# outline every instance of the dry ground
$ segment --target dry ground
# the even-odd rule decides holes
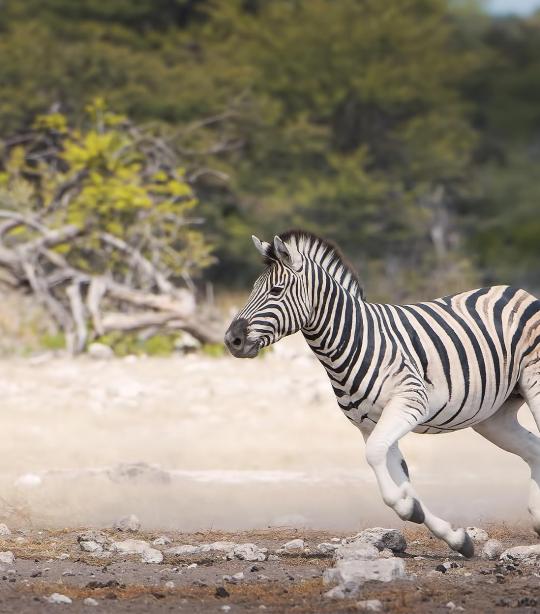
[[[278,560],[260,562],[226,561],[221,554],[192,555],[188,557],[166,556],[163,564],[142,564],[137,556],[114,555],[110,560],[98,559],[78,549],[77,532],[71,530],[16,533],[0,541],[0,549],[11,549],[16,556],[15,564],[0,571],[0,612],[88,612],[94,609],[83,604],[83,598],[92,597],[98,601],[97,612],[161,612],[178,611],[198,613],[229,611],[233,614],[237,612],[297,613],[356,612],[358,599],[380,599],[386,612],[403,613],[423,613],[450,612],[446,605],[450,601],[470,612],[540,612],[540,566],[517,566],[508,569],[479,557],[468,560],[450,552],[444,544],[429,537],[423,529],[405,530],[409,545],[404,556],[408,573],[414,575],[413,579],[391,583],[366,583],[360,597],[339,601],[330,600],[323,595],[328,589],[322,582],[322,572],[333,563],[330,556],[317,553],[316,545],[340,534],[310,530],[275,529],[239,533],[201,532],[191,534],[169,533],[174,545],[224,540],[255,543],[274,552],[289,539],[303,537],[313,553],[308,555],[280,555]],[[536,543],[532,531],[497,524],[486,527],[492,537],[498,538],[507,546]],[[460,566],[436,577],[426,575],[444,560],[456,561]],[[69,605],[51,605],[45,599],[55,591],[68,596],[74,601]],[[245,579],[236,584],[224,582],[222,575],[230,575],[244,571]],[[159,534],[145,533],[133,537],[151,540]],[[221,598],[216,590],[221,587],[227,591]],[[174,581],[174,588],[164,587],[167,581]],[[60,554],[68,554],[70,558],[58,559]],[[193,562],[198,563],[196,568],[186,567]]]

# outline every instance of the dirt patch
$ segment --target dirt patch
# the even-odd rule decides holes
[[[358,612],[358,599],[380,599],[386,612],[449,612],[448,601],[470,612],[536,612],[540,610],[540,565],[519,564],[503,566],[497,561],[486,561],[477,556],[469,561],[448,550],[444,543],[432,538],[422,529],[409,529],[404,532],[409,545],[403,556],[410,579],[387,583],[367,582],[358,597],[337,601],[326,598],[324,594],[330,587],[323,585],[322,574],[332,564],[332,556],[319,553],[316,546],[321,542],[344,537],[343,533],[287,529],[226,533],[214,531],[188,534],[167,532],[172,544],[160,547],[164,552],[170,546],[218,541],[252,542],[274,554],[288,540],[303,537],[309,553],[281,554],[261,562],[227,560],[222,553],[209,553],[181,556],[166,554],[162,564],[143,564],[137,555],[130,556],[115,554],[104,559],[81,551],[77,538],[79,530],[17,532],[0,540],[0,550],[11,550],[16,558],[13,566],[3,564],[0,573],[0,612],[57,612],[59,608],[72,612],[92,611],[83,599],[90,597],[98,601],[99,610],[112,613],[182,611],[198,613],[207,612],[294,612],[300,614],[327,612]],[[490,536],[501,540],[506,547],[536,543],[533,532],[528,529],[497,524],[486,526]],[[46,598],[53,593],[60,593],[72,599],[71,605],[49,604]],[[435,575],[429,573],[445,561],[456,562],[456,567]],[[129,536],[151,542],[159,533],[136,533]],[[243,572],[244,578],[233,584],[222,577]],[[111,531],[107,534],[115,540],[127,537]]]

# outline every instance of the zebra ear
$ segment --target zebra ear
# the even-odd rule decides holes
[[[277,258],[285,264],[297,272],[301,270],[302,266],[302,259],[300,253],[294,246],[285,244],[279,236],[274,236],[274,248]]]
[[[270,244],[267,242],[260,241],[256,236],[252,235],[252,240],[257,250],[263,257],[267,257],[268,249],[270,248]]]

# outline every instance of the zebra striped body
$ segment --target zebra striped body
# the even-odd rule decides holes
[[[366,420],[377,421],[390,398],[398,393],[408,399],[409,411],[417,413],[421,424],[413,430],[419,433],[440,433],[473,426],[491,416],[515,390],[521,374],[522,367],[540,346],[540,302],[525,291],[505,286],[476,290],[417,304],[400,306],[366,303],[359,297],[339,296],[339,291],[326,299],[333,313],[330,329],[339,321],[343,321],[339,333],[333,337],[317,322],[304,332],[308,343],[327,370],[339,405],[349,419],[356,423]],[[342,305],[340,317],[336,313],[338,305]],[[424,393],[427,403],[422,404]]]
[[[402,519],[424,524],[463,556],[472,556],[474,548],[466,532],[435,516],[420,500],[410,482],[407,468],[397,442],[410,431],[433,434],[471,427],[498,446],[523,458],[531,469],[529,504],[535,530],[540,534],[540,438],[522,427],[515,416],[525,400],[540,429],[540,301],[526,291],[506,286],[483,288],[412,305],[388,305],[365,302],[357,275],[333,244],[303,231],[291,231],[274,238],[273,245],[253,238],[268,267],[255,283],[250,298],[228,329],[224,340],[234,356],[251,357],[284,336],[300,331],[328,374],[340,408],[360,430],[366,442],[366,457],[376,476],[383,499]]]

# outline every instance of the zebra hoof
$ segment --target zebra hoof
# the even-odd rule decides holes
[[[472,540],[469,535],[465,531],[465,538],[460,548],[456,549],[456,551],[466,558],[472,558],[474,555],[474,545]]]
[[[419,524],[423,524],[425,520],[425,514],[423,510],[421,505],[417,499],[414,499],[413,509],[411,515],[407,520],[411,522]]]

